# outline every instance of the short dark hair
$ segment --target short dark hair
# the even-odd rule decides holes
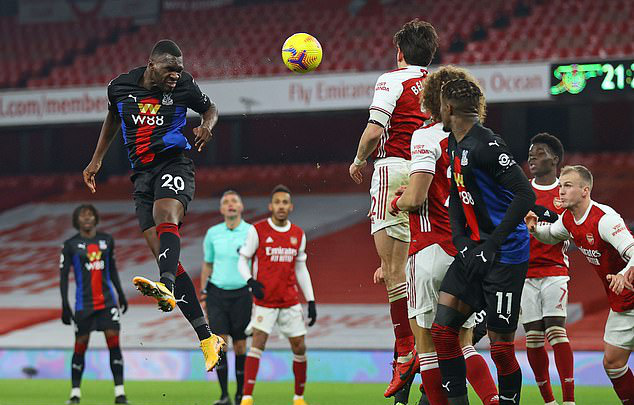
[[[75,208],[72,215],[72,224],[75,229],[79,230],[79,224],[78,220],[80,213],[84,210],[88,210],[92,211],[92,212],[95,217],[95,224],[96,226],[99,222],[99,217],[97,209],[91,204],[82,204]]]
[[[174,41],[168,39],[164,39],[157,42],[152,49],[150,56],[152,58],[160,56],[166,54],[171,55],[177,57],[182,57],[182,52],[178,46]]]
[[[440,120],[440,102],[441,90],[444,84],[455,79],[464,79],[479,84],[474,76],[466,69],[451,65],[447,65],[440,68],[434,72],[428,75],[423,83],[423,91],[420,93],[423,107],[431,115],[433,120]],[[486,116],[486,101],[484,95],[480,100],[480,104],[478,108],[479,122],[483,123]]]
[[[275,193],[282,192],[287,193],[290,195],[291,193],[290,189],[286,186],[282,184],[277,184],[273,189],[271,193],[271,198]]]
[[[566,166],[561,169],[560,177],[570,172],[575,172],[579,175],[581,179],[591,190],[593,186],[593,176],[590,170],[585,167],[586,166],[580,165],[574,165],[570,166]]]
[[[559,159],[559,165],[561,165],[563,161],[564,155],[564,149],[562,144],[560,140],[556,137],[546,132],[542,132],[537,134],[531,139],[530,144],[541,143],[547,145],[551,150]]]
[[[479,116],[484,100],[484,95],[478,84],[466,79],[454,79],[443,84],[441,88],[441,96],[452,103],[458,114],[475,114]]]
[[[393,40],[394,45],[398,46],[402,52],[406,63],[419,66],[428,66],[431,62],[435,54],[438,47],[438,36],[433,26],[430,23],[416,19],[408,22],[394,35]]]

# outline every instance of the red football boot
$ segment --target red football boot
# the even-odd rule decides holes
[[[384,394],[386,398],[393,396],[398,391],[412,378],[412,376],[420,371],[420,365],[416,350],[411,350],[412,358],[408,361],[404,363],[393,362],[393,377]]]

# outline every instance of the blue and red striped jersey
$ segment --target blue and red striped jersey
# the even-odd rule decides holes
[[[117,306],[117,298],[113,281],[113,277],[117,270],[114,257],[114,240],[109,234],[98,232],[94,238],[85,238],[77,234],[65,241],[63,245],[60,261],[60,271],[69,273],[72,266],[76,285],[75,300],[75,311],[83,316],[98,310]]]
[[[107,89],[109,110],[120,117],[122,134],[132,168],[137,169],[149,167],[161,161],[161,156],[170,157],[184,150],[190,150],[191,146],[183,133],[183,129],[186,124],[186,113],[189,108],[201,114],[207,111],[211,105],[211,101],[200,89],[190,74],[183,71],[173,91],[169,92],[163,92],[157,88],[149,90],[140,85],[146,67],[140,67],[119,76],[110,82]]]
[[[517,164],[503,139],[477,122],[459,143],[453,135],[449,136],[448,151],[450,158],[452,188],[457,192],[459,202],[450,199],[450,204],[458,203],[462,209],[468,234],[474,241],[485,241],[502,221],[514,197],[513,193],[501,184],[498,178]],[[529,261],[529,234],[525,224],[522,220],[511,232],[498,250],[500,263],[515,264]]]

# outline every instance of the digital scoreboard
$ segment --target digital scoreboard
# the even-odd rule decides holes
[[[571,95],[626,94],[630,94],[634,95],[634,58],[630,60],[606,61],[586,63],[581,63],[559,64],[551,65],[551,87],[550,92],[552,96]]]

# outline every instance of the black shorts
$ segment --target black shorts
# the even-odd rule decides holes
[[[186,212],[189,202],[193,200],[195,189],[195,182],[194,177],[195,171],[193,161],[179,153],[173,157],[147,169],[135,170],[131,177],[134,187],[133,196],[135,203],[136,213],[142,232],[156,225],[153,216],[153,207],[154,201],[164,198],[172,198],[181,202]]]
[[[88,314],[84,314],[80,311],[75,314],[75,335],[86,335],[93,331],[120,330],[120,310],[116,307],[110,307],[104,309],[95,311]]]
[[[248,287],[232,290],[224,290],[209,282],[207,283],[207,294],[206,305],[209,324],[212,333],[219,335],[230,335],[234,341],[246,339],[245,330],[250,321],[252,308],[252,297]]]
[[[472,307],[475,312],[486,310],[487,329],[500,333],[512,332],[516,330],[520,311],[520,301],[528,267],[528,262],[517,264],[507,264],[495,262],[493,266],[483,278],[470,281],[467,278],[463,262],[459,259],[454,259],[447,272],[441,284],[440,290],[455,296]]]

